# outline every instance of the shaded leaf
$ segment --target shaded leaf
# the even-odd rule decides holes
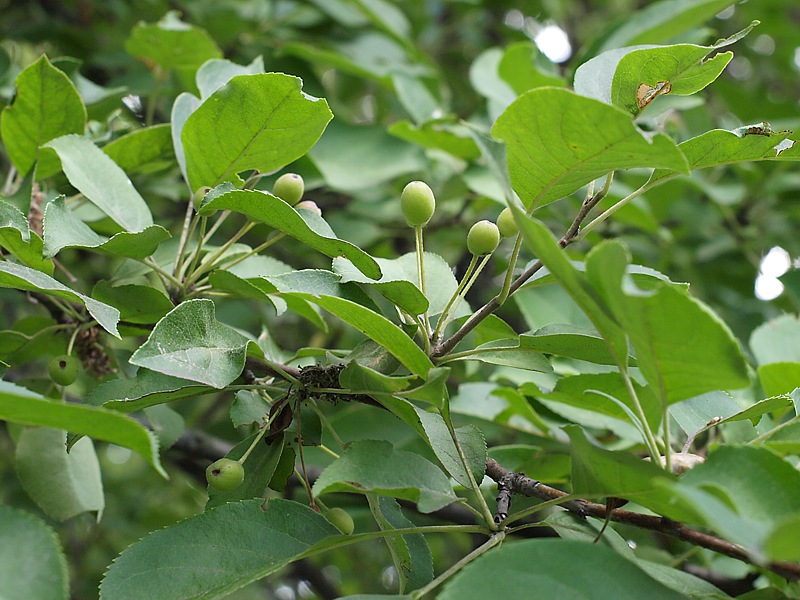
[[[424,430],[429,444],[439,460],[451,476],[460,484],[467,489],[471,489],[470,479],[447,426],[443,418],[438,414],[425,411],[415,407],[417,415]],[[485,438],[480,430],[472,424],[455,429],[455,433],[467,461],[467,466],[476,482],[480,483],[483,479],[487,454]]]
[[[88,406],[62,403],[45,399],[7,382],[0,382],[0,420],[27,425],[48,427],[67,430],[74,433],[86,435],[96,439],[110,442],[128,448],[141,455],[161,474],[166,477],[166,473],[160,465],[156,438],[138,422],[116,412]]]
[[[67,562],[59,539],[55,531],[42,520],[28,513],[5,506],[0,506],[0,539],[5,540],[0,549],[0,585],[5,599],[12,600],[25,600],[29,598],[40,600],[67,600],[69,593]]]
[[[20,435],[16,447],[16,469],[24,489],[46,514],[58,521],[64,521],[82,513],[91,511],[102,512],[105,504],[99,464],[91,439],[83,438],[73,445],[67,453],[66,433],[61,430],[46,428],[25,428]]]
[[[602,337],[594,331],[567,324],[554,323],[545,326],[530,334],[524,334],[520,336],[520,347],[538,352],[577,359],[593,363],[613,365],[615,361]]]
[[[134,377],[115,379],[100,384],[87,395],[84,401],[89,405],[100,406],[126,413],[134,412],[141,409],[181,398],[198,396],[215,390],[211,386],[199,385],[193,381],[167,375],[143,368],[138,370]]]
[[[135,130],[108,143],[102,149],[123,171],[129,174],[140,173],[149,173],[160,170],[175,164],[175,155],[170,124],[164,123]]]
[[[159,321],[146,341],[129,359],[130,363],[164,374],[191,380],[222,389],[236,379],[243,371],[248,340],[243,335],[216,320],[214,304],[211,300],[197,299],[183,302]]]
[[[313,485],[314,495],[337,491],[344,491],[360,493],[371,492],[408,500],[415,502],[421,512],[428,513],[439,509],[456,500],[446,476],[435,466],[419,455],[407,451],[395,450],[389,442],[374,440],[354,441],[347,450],[324,470]]]
[[[92,291],[92,297],[100,301],[113,306],[120,310],[120,319],[128,323],[141,324],[155,323],[175,307],[163,292],[151,286],[132,284],[113,286],[108,281],[102,280],[96,284]]]

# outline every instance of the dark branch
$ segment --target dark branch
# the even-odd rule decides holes
[[[682,524],[663,517],[642,514],[614,508],[608,515],[611,521],[623,523],[644,529],[655,531],[736,559],[749,564],[756,564],[743,548],[720,538],[694,530]],[[565,492],[545,485],[522,474],[516,474],[503,467],[492,458],[487,458],[486,474],[499,484],[504,482],[512,487],[511,492],[541,499],[545,501],[558,499],[567,496]],[[581,500],[574,500],[563,503],[565,508],[582,516],[591,516],[602,519],[607,517],[607,505]],[[800,564],[780,561],[761,566],[789,580],[800,580]]]

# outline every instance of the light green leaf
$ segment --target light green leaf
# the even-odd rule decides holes
[[[541,64],[547,64],[535,43],[528,41],[511,44],[505,49],[498,65],[498,73],[502,79],[508,83],[517,95],[538,87],[554,86],[556,87],[565,85],[565,80],[554,71],[547,73],[542,71]]]
[[[25,428],[20,435],[16,447],[16,471],[25,490],[44,512],[57,521],[64,521],[82,513],[92,511],[102,512],[105,505],[99,464],[91,439],[83,438],[73,445],[67,453],[66,433],[61,430],[46,428]]]
[[[52,261],[43,258],[43,244],[41,238],[29,229],[27,217],[14,205],[0,200],[0,246],[6,249],[8,253],[16,257],[18,261],[26,266],[43,272],[49,275],[53,275],[54,267]]]
[[[369,277],[378,278],[382,275],[377,262],[362,250],[349,242],[339,239],[324,220],[315,214],[305,210],[298,211],[282,200],[266,192],[247,190],[235,190],[223,194],[204,204],[200,210],[200,215],[208,215],[218,210],[231,210],[245,215],[251,220],[264,223],[288,234],[314,249],[330,257],[345,256],[360,270]]]
[[[369,188],[394,179],[403,175],[420,171],[426,167],[426,161],[421,148],[401,140],[387,133],[384,126],[350,125],[334,121],[326,131],[314,148],[310,150],[308,157],[323,176],[329,188],[350,193]]]
[[[530,334],[524,334],[520,336],[520,347],[530,350],[534,350],[543,353],[572,358],[598,364],[604,364],[613,365],[615,362],[602,338],[597,332],[567,324],[560,324],[554,323],[545,326]]]
[[[517,338],[493,340],[476,347],[472,350],[456,354],[448,360],[476,360],[487,363],[534,371],[547,372],[552,372],[552,365],[542,353],[524,346],[521,338]]]
[[[129,360],[131,364],[147,368],[160,373],[191,380],[221,389],[236,379],[243,371],[248,340],[243,335],[216,320],[214,303],[210,300],[197,299],[183,302],[158,322],[145,343],[136,350]]]
[[[144,200],[135,189],[125,172],[107,155],[89,140],[79,135],[67,135],[52,140],[44,146],[53,150],[58,154],[65,174],[72,185],[115,222],[127,231],[138,232],[154,224],[149,208]]]
[[[275,498],[262,510],[262,500],[251,500],[226,504],[167,528],[153,532],[128,548],[112,564],[100,586],[100,599],[105,600],[126,600],[133,597],[159,598],[163,600],[202,598],[209,600],[224,597],[247,584],[267,576],[300,557],[319,541],[339,533],[322,515],[299,503]]]
[[[537,539],[508,544],[485,554],[466,566],[448,582],[439,596],[439,600],[482,600],[496,596],[499,581],[503,588],[503,598],[509,600],[528,600],[532,590],[544,598],[596,598],[600,592],[603,597],[618,600],[641,600],[644,596],[650,600],[685,600],[685,596],[664,586],[646,574],[638,567],[615,552],[601,545],[569,540]]]
[[[149,173],[161,170],[175,164],[175,155],[170,124],[164,123],[136,130],[118,138],[101,148],[124,172],[129,174],[140,173]]]
[[[67,562],[59,539],[55,531],[43,521],[28,513],[5,506],[0,506],[0,538],[5,541],[0,547],[0,586],[5,600],[26,600],[33,598],[40,600],[68,600],[69,590]]]
[[[401,139],[426,148],[442,150],[462,159],[471,160],[480,156],[480,151],[464,127],[450,119],[432,119],[416,125],[406,121],[397,121],[391,124],[387,129],[390,134]]]
[[[563,88],[536,88],[520,96],[498,119],[491,133],[507,144],[509,170],[514,188],[529,211],[569,195],[584,185],[614,170],[633,168],[662,168],[688,173],[686,159],[671,139],[660,133],[648,138],[636,127],[627,113],[602,102],[576,94]]]
[[[424,429],[427,440],[437,457],[450,475],[460,484],[467,489],[471,489],[470,479],[447,426],[443,418],[438,414],[426,411],[415,407],[420,423]],[[482,432],[473,425],[467,425],[454,430],[466,458],[468,467],[475,480],[479,483],[483,480],[487,452],[485,439]]]
[[[154,436],[139,423],[115,412],[88,406],[51,401],[6,382],[0,382],[0,420],[27,425],[62,429],[119,445],[130,449],[144,457],[159,473],[166,477],[166,473],[159,463],[157,442]]]
[[[204,100],[210,96],[218,89],[224,85],[232,78],[239,75],[250,75],[259,74],[264,72],[264,66],[263,57],[259,55],[250,64],[245,66],[234,63],[226,59],[211,59],[207,61],[197,70],[196,77],[197,84],[202,100]]]
[[[169,232],[159,225],[150,225],[139,231],[117,233],[109,239],[98,234],[66,207],[64,197],[62,196],[47,204],[43,221],[44,237],[44,253],[47,258],[53,257],[65,247],[85,248],[123,257],[142,259],[152,255],[160,243],[170,237]]]
[[[741,412],[740,406],[730,395],[719,391],[714,391],[672,404],[669,409],[669,413],[687,435],[691,436],[695,435],[704,429],[712,419],[726,418]]]
[[[382,346],[398,359],[412,373],[426,380],[428,371],[434,366],[429,357],[396,325],[378,313],[346,299],[329,296],[317,296],[307,293],[289,292],[284,294],[302,298],[317,305],[351,325]]]
[[[339,381],[343,388],[358,392],[369,393],[391,394],[405,390],[416,377],[410,376],[391,377],[361,364],[355,360],[351,360],[339,375]]]
[[[746,420],[750,420],[754,426],[758,424],[762,415],[772,412],[783,412],[787,410],[792,410],[797,411],[795,402],[792,395],[779,395],[762,400],[739,412],[720,421],[720,423]]]
[[[239,187],[243,184],[237,173],[251,169],[268,172],[278,169],[301,157],[316,143],[332,116],[325,100],[310,96],[301,91],[302,81],[298,78],[280,73],[235,76],[207,99],[186,120],[181,135],[190,189],[195,190],[202,186],[214,187],[224,182],[230,182]]]
[[[0,287],[37,292],[61,298],[69,301],[82,303],[100,326],[116,337],[120,337],[116,327],[119,321],[119,311],[115,308],[72,290],[51,277],[39,271],[3,260],[0,264]]]
[[[781,362],[766,364],[758,367],[758,376],[765,393],[770,396],[775,396],[789,393],[793,390],[800,387],[800,362]]]
[[[796,343],[800,336],[800,320],[796,315],[784,314],[768,321],[755,329],[750,337],[749,346],[759,366],[771,363],[792,362],[800,362],[800,346]]]
[[[800,546],[796,543],[800,534],[800,512],[793,515],[782,520],[772,531],[764,543],[765,549],[765,553],[774,560],[791,561],[800,561]]]
[[[158,23],[148,24],[141,22],[135,27],[125,43],[125,50],[131,55],[141,59],[151,67],[155,65],[166,71],[174,69],[192,74],[208,59],[221,57],[222,53],[216,44],[204,30],[180,21],[178,12],[170,10]]]
[[[184,179],[189,185],[189,179],[187,174],[186,155],[182,140],[182,132],[188,118],[197,110],[201,103],[200,99],[185,91],[176,98],[171,111],[171,134],[174,153]],[[194,193],[197,188],[190,188],[190,192]]]
[[[394,90],[400,103],[416,124],[422,124],[442,115],[442,108],[439,102],[421,79],[404,72],[394,72],[391,77]]]
[[[4,108],[0,122],[0,130],[5,148],[11,161],[21,174],[27,174],[39,158],[39,147],[52,139],[70,133],[83,134],[86,121],[86,110],[76,89],[65,73],[51,65],[46,55],[41,57],[21,72],[15,82],[17,93],[13,102]],[[37,178],[45,178],[57,171],[56,165],[50,160],[39,165]]]
[[[420,512],[427,513],[435,511],[451,503],[456,500],[446,476],[435,466],[419,455],[407,451],[395,450],[389,442],[374,440],[354,441],[343,454],[323,471],[314,484],[313,489],[315,495],[338,491],[362,493],[371,491],[380,494],[408,500],[415,502]]]
[[[652,280],[647,289],[640,288],[626,273],[629,262],[629,252],[619,241],[603,242],[594,248],[587,258],[586,267],[587,277],[601,294],[617,320],[623,326],[635,349],[638,367],[653,390],[663,402],[672,403],[712,391],[743,388],[748,385],[747,365],[739,344],[726,324],[704,304],[689,295],[684,287],[663,281]]]

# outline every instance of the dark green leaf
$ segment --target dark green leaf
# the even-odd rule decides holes
[[[666,587],[646,574],[634,564],[606,547],[595,544],[566,540],[540,539],[512,543],[487,553],[465,567],[449,581],[438,598],[442,600],[481,600],[496,596],[498,584],[503,587],[503,598],[510,600],[530,599],[532,590],[542,598],[596,598],[599,590],[604,597],[619,600],[641,600],[644,596],[650,600],[685,600],[685,596]]]
[[[150,286],[133,284],[114,286],[104,280],[97,283],[92,291],[92,297],[100,301],[115,307],[120,311],[120,320],[128,323],[143,324],[155,323],[175,307],[163,292]]]
[[[29,598],[40,600],[67,600],[69,596],[69,588],[67,562],[57,534],[43,521],[30,514],[5,506],[0,506],[0,538],[6,542],[0,546],[0,584],[4,597],[10,600],[21,600]]]
[[[226,504],[167,528],[153,532],[124,551],[109,569],[100,587],[100,598],[104,600],[120,600],[135,597],[157,597],[163,600],[194,598],[214,599],[223,597],[251,582],[264,577],[303,555],[316,543],[339,532],[322,515],[298,503],[280,499],[270,500],[265,510],[261,508],[261,499]]]

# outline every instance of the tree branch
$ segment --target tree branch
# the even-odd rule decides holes
[[[730,557],[749,564],[765,568],[789,580],[800,580],[800,564],[780,561],[772,562],[765,565],[757,565],[743,548],[720,538],[692,529],[682,524],[663,517],[642,514],[614,508],[609,515],[610,520],[658,532]],[[486,474],[495,481],[509,487],[511,492],[546,500],[554,500],[568,496],[565,492],[548,486],[528,477],[523,474],[513,473],[489,457],[486,464]],[[607,515],[606,505],[582,500],[570,500],[562,504],[565,508],[583,517],[588,516],[604,519]]]

